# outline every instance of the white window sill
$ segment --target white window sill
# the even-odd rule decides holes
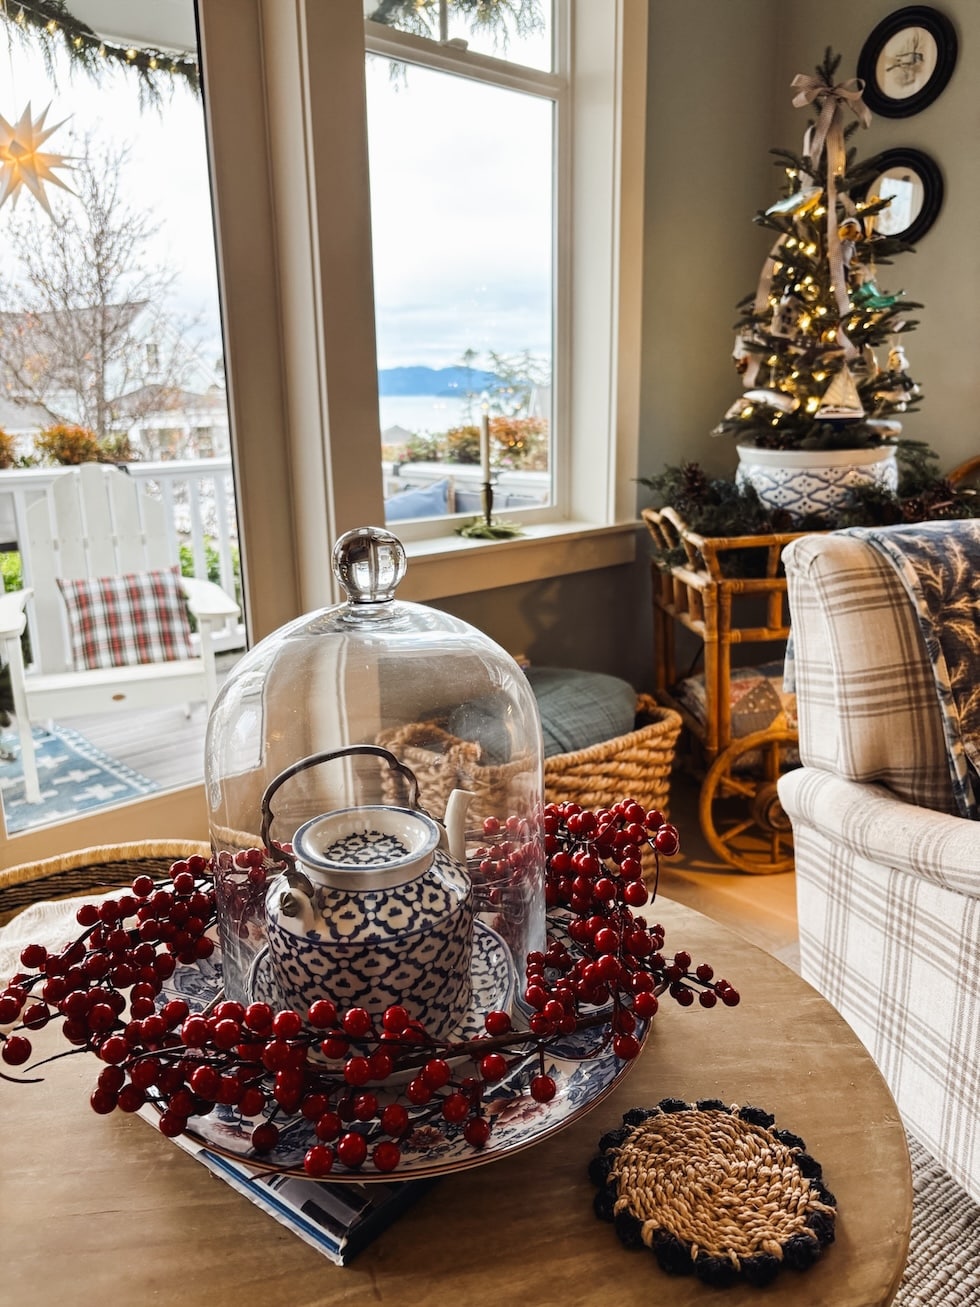
[[[456,535],[404,541],[409,566],[399,589],[399,598],[420,602],[467,593],[473,593],[578,572],[631,563],[635,559],[637,521],[601,527],[580,521],[527,525],[524,535],[500,541],[467,539]]]

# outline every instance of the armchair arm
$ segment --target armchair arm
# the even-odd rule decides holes
[[[215,621],[238,616],[240,612],[240,606],[215,583],[200,578],[183,576],[179,578],[191,613],[200,621]]]
[[[810,827],[862,857],[891,868],[911,873],[970,898],[980,898],[980,823],[903,802],[881,786],[850,781],[813,768],[804,767],[784,774],[778,782],[779,798],[795,829],[800,824]]]
[[[11,636],[19,637],[23,632],[26,622],[26,603],[32,592],[28,589],[16,591],[0,593],[0,639]]]

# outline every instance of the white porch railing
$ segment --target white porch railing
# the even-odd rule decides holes
[[[239,546],[230,456],[209,459],[127,463],[127,471],[168,507],[171,526],[167,548],[174,564],[180,564],[180,546],[189,546],[193,565],[193,576],[208,577],[207,546],[218,552],[218,582],[227,593],[237,597],[234,558]],[[26,512],[30,504],[44,497],[57,479],[71,471],[63,467],[0,470],[0,550],[19,550],[24,587],[31,586],[31,563]],[[217,647],[224,650],[245,648],[244,625],[231,623],[216,638]],[[31,630],[32,641],[37,633]]]

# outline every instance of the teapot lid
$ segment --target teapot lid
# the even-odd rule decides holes
[[[309,820],[296,831],[292,844],[297,870],[306,873],[312,881],[342,890],[371,890],[388,888],[419,878],[432,863],[442,833],[438,823],[427,814],[417,810],[381,805],[369,805],[334,811]]]

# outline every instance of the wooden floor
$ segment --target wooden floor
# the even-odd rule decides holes
[[[744,937],[798,970],[798,941],[794,874],[754,875],[736,871],[712,854],[701,835],[698,817],[698,792],[695,783],[682,772],[672,778],[670,804],[672,821],[680,828],[682,845],[679,856],[661,861],[660,894],[688,905],[737,931]],[[162,708],[109,719],[88,716],[65,721],[99,748],[166,789],[203,778],[204,740],[207,719],[204,705],[196,705],[188,718],[181,708]]]

